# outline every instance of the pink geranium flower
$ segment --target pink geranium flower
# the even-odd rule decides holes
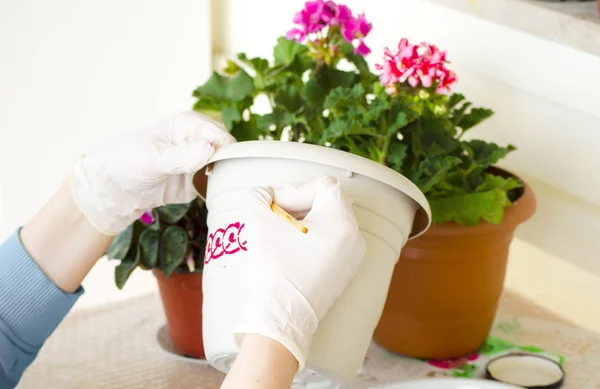
[[[360,14],[357,18],[346,21],[342,26],[341,32],[344,37],[348,42],[352,43],[354,39],[358,39],[358,47],[357,45],[353,53],[364,56],[368,55],[371,51],[364,42],[364,38],[369,34],[372,28],[372,24],[367,21],[364,14]]]
[[[320,32],[324,29],[333,27],[338,28],[345,40],[351,43],[357,42],[354,52],[364,56],[370,53],[370,49],[365,45],[364,39],[372,29],[372,24],[368,22],[363,14],[354,17],[351,11],[346,5],[338,4],[333,1],[316,0],[306,2],[304,8],[295,15],[293,21],[297,26],[290,30],[286,35],[287,39],[293,39],[299,42],[303,42],[311,38],[310,34],[315,34]]]
[[[360,39],[359,44],[355,49],[354,52],[356,54],[360,54],[361,56],[365,56],[369,54],[371,52],[370,48],[366,46],[363,39]]]
[[[329,15],[325,10],[325,4],[322,0],[306,1],[304,8],[295,14],[293,21],[298,27],[292,29],[285,35],[289,39],[294,39],[300,42],[304,41],[308,36],[309,34],[318,32],[328,25],[325,20],[331,19]]]
[[[330,26],[336,26],[347,22],[354,19],[351,10],[346,6],[341,4],[337,4],[332,1],[326,1],[324,11],[322,18],[324,23]]]
[[[436,92],[440,94],[447,94],[451,92],[451,88],[457,80],[455,73],[447,68],[446,53],[440,50],[434,45],[423,43],[419,45],[414,45],[404,38],[399,42],[398,49],[395,53],[387,48],[384,51],[384,63],[376,65],[376,69],[381,70],[380,79],[381,83],[390,91],[396,90],[395,84],[408,82],[409,85],[414,88],[420,85],[426,88],[436,85]]]
[[[155,221],[152,210],[148,210],[144,212],[140,218],[140,221],[145,224],[148,225],[153,224]]]

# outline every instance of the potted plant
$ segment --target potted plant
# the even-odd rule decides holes
[[[108,258],[122,261],[115,269],[115,283],[119,289],[123,288],[131,273],[138,267],[145,270],[152,270],[157,279],[160,293],[167,320],[167,325],[173,346],[179,354],[195,358],[205,359],[202,334],[202,272],[207,233],[206,218],[206,208],[203,202],[199,200],[186,204],[169,205],[145,212],[140,219],[136,221],[114,239],[106,254]]]
[[[240,143],[227,147],[218,155],[211,186],[228,174],[218,166],[235,165],[246,173],[251,160],[260,156],[261,147],[245,141],[266,140],[290,141],[293,148],[267,147],[272,167],[306,153],[299,143],[321,146],[312,156],[333,152],[364,157],[392,169],[410,179],[427,197],[432,209],[434,225],[430,232],[409,242],[395,268],[383,271],[377,301],[366,302],[374,306],[371,317],[380,315],[392,270],[394,275],[384,311],[374,338],[388,349],[413,356],[446,358],[469,353],[483,344],[492,321],[502,288],[509,244],[515,227],[533,213],[534,201],[529,187],[517,177],[494,167],[495,163],[515,148],[477,140],[468,140],[465,133],[493,114],[491,110],[473,107],[461,94],[451,93],[457,78],[447,65],[446,54],[431,44],[414,45],[403,39],[396,51],[384,51],[384,61],[373,71],[364,59],[371,52],[364,42],[372,27],[364,15],[355,15],[344,5],[318,0],[307,2],[293,19],[297,26],[276,42],[271,60],[250,57],[241,53],[194,91],[197,111],[220,119]],[[157,276],[183,277],[187,274],[197,275],[202,268],[206,235],[205,217],[192,209],[198,204],[192,203],[174,219],[160,216],[180,207],[172,206],[150,211],[155,221],[139,221],[115,240],[108,256],[123,260],[114,274],[120,287],[135,267],[152,268]],[[416,237],[428,227],[427,203],[417,208],[412,231],[398,232],[391,246],[400,248],[409,236]],[[354,162],[343,162],[349,166],[328,166],[327,171],[343,180],[352,179]],[[258,185],[267,179],[300,180],[299,176],[291,177],[290,170],[275,176],[263,175],[251,182]],[[326,358],[325,340],[316,343],[313,361]],[[367,202],[376,202],[377,194],[362,190],[351,194]],[[188,295],[176,298],[199,307],[202,297]],[[188,223],[204,227],[176,233],[167,231],[172,227],[186,228]],[[405,220],[405,214],[380,210],[384,216]],[[143,249],[151,234],[159,249]],[[159,250],[155,263],[142,258],[154,250]],[[403,182],[401,186],[413,199],[420,196]],[[365,348],[369,345],[362,338],[351,347]],[[169,307],[161,284],[161,293],[169,321]],[[266,113],[260,105],[261,98],[271,107]],[[375,330],[375,324],[363,326],[367,332]],[[198,324],[201,317],[185,319]],[[196,341],[201,334],[187,335]],[[386,181],[381,174],[375,181]]]
[[[502,289],[509,247],[515,227],[534,214],[535,202],[531,189],[519,178],[493,166],[515,148],[468,137],[469,131],[494,113],[489,109],[475,107],[459,93],[451,93],[458,77],[449,68],[445,53],[432,44],[412,44],[406,39],[401,40],[396,50],[385,49],[382,62],[372,72],[364,58],[371,52],[364,42],[372,27],[364,15],[355,15],[344,5],[319,0],[310,2],[293,18],[297,26],[277,41],[271,61],[241,53],[220,72],[214,72],[208,81],[194,91],[196,111],[218,116],[237,140],[282,140],[319,145],[355,154],[388,166],[411,180],[427,197],[432,209],[434,227],[422,237],[409,242],[396,268],[384,312],[375,335],[377,341],[390,350],[417,357],[446,358],[469,354],[483,344],[492,324]],[[271,110],[261,113],[260,99],[268,101]]]
[[[456,77],[446,67],[446,54],[434,46],[426,44],[412,45],[406,40],[402,40],[396,52],[386,51],[383,64],[378,66],[381,81],[390,95],[401,94],[416,95],[415,101],[420,101],[421,115],[412,123],[400,130],[406,153],[400,164],[394,166],[398,171],[411,178],[426,195],[432,208],[434,226],[423,236],[408,243],[395,269],[385,309],[375,334],[375,339],[387,349],[410,356],[425,358],[454,358],[474,352],[483,344],[491,328],[503,287],[509,247],[516,227],[532,216],[535,210],[535,199],[530,187],[519,178],[493,165],[516,148],[511,145],[504,147],[477,139],[465,139],[464,134],[493,114],[489,109],[475,108],[460,94],[447,94]]]

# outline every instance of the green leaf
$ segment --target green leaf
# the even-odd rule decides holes
[[[160,237],[160,232],[155,230],[147,229],[141,233],[139,238],[140,262],[146,269],[150,269],[156,266],[158,258],[158,252]]]
[[[258,140],[260,135],[262,134],[257,125],[258,115],[251,114],[248,121],[241,121],[234,124],[232,129],[230,133],[239,142],[255,140]]]
[[[123,260],[126,256],[130,248],[132,242],[133,232],[133,223],[122,232],[115,237],[110,245],[107,250],[106,255],[108,259]]]
[[[432,210],[434,223],[441,223],[451,221],[467,226],[473,226],[479,224],[482,219],[493,224],[499,224],[503,217],[505,208],[511,204],[506,192],[501,189],[495,189],[485,192],[471,193],[444,198],[434,199],[429,200]]]
[[[475,192],[483,192],[495,189],[499,189],[507,192],[513,189],[522,187],[522,184],[518,180],[513,177],[504,177],[491,174],[488,173],[483,176],[484,182],[478,186],[475,190]]]
[[[115,283],[118,288],[122,289],[131,274],[139,264],[139,252],[136,246],[132,246],[127,255],[119,265],[115,269]]]
[[[465,96],[456,92],[449,97],[446,105],[448,109],[451,109],[457,106],[457,105],[465,100]]]
[[[334,68],[323,67],[316,77],[318,81],[325,85],[328,90],[330,90],[338,87],[349,88],[353,86],[356,79],[356,74],[353,72],[342,71]]]
[[[475,364],[467,363],[454,369],[451,374],[454,377],[458,377],[473,378],[475,375],[477,367]]]
[[[193,107],[193,109],[201,113],[209,112],[214,111],[221,111],[224,105],[224,102],[220,100],[216,100],[214,97],[208,96],[200,96],[196,102]]]
[[[545,351],[545,350],[537,346],[519,346],[518,349],[531,353],[544,353]]]
[[[240,69],[239,65],[232,61],[228,60],[227,61],[227,65],[223,70],[223,72],[231,76],[231,75],[235,75]]]
[[[378,137],[382,137],[376,128],[366,127],[355,120],[346,120],[339,118],[335,118],[330,124],[323,133],[321,141],[324,142],[332,142],[343,136],[352,136],[365,135]]]
[[[225,91],[225,98],[235,101],[241,101],[247,98],[252,96],[254,92],[254,83],[252,78],[244,71],[240,71],[230,79],[228,87]]]
[[[473,108],[458,121],[457,126],[461,128],[464,132],[472,128],[493,115],[493,111],[489,109],[481,108]]]
[[[411,98],[405,98],[397,97],[390,100],[390,96],[388,96],[385,90],[380,90],[377,95],[379,99],[384,99],[389,100],[388,104],[390,105],[391,111],[391,116],[396,117],[401,112],[405,114],[407,122],[411,123],[420,118],[422,114],[419,107],[414,106],[414,103]],[[380,96],[383,94],[383,97]]]
[[[290,65],[296,58],[300,56],[304,56],[308,53],[308,49],[306,46],[299,44],[293,40],[289,40],[284,37],[279,37],[273,53],[274,57],[275,65]]]
[[[483,355],[487,356],[495,354],[514,348],[514,345],[510,342],[496,337],[490,336],[486,341],[485,345],[481,348],[480,353]]]
[[[154,219],[154,223],[147,227],[151,230],[160,231],[161,227],[160,220],[160,216],[157,210],[158,209],[153,209],[152,212]]]
[[[390,147],[387,158],[387,165],[398,172],[401,172],[402,167],[404,158],[405,158],[407,149],[407,145],[399,142],[395,142],[390,145]]]
[[[405,112],[399,112],[395,120],[389,127],[387,130],[387,135],[391,135],[395,133],[401,128],[405,127],[408,123],[407,116]]]
[[[177,223],[186,213],[190,207],[191,203],[186,203],[184,204],[172,204],[157,208],[158,213],[161,220],[166,223],[171,224]]]
[[[161,237],[159,249],[159,262],[163,269],[163,272],[166,277],[170,277],[174,270],[180,265],[184,258],[187,251],[188,241],[188,236],[185,230],[177,226],[171,226],[166,229]]]
[[[358,103],[358,97],[364,93],[364,89],[361,85],[354,85],[354,82],[356,78],[356,74],[352,72],[346,72],[330,68],[322,67],[316,76],[309,79],[304,86],[302,92],[302,96],[309,106],[317,110],[322,110],[323,108],[332,109],[338,106],[348,108],[350,102],[354,102]],[[353,89],[350,89],[353,85]]]
[[[480,166],[487,167],[494,164],[507,155],[511,151],[515,150],[514,146],[510,145],[506,147],[502,147],[494,143],[481,140],[472,140],[465,143],[468,147],[467,151],[471,154],[474,162]]]
[[[316,80],[311,78],[305,84],[302,90],[301,94],[302,98],[306,101],[307,105],[312,108],[319,109],[322,107],[326,100],[327,94],[327,90],[320,84]]]
[[[391,108],[388,95],[382,96],[378,95],[369,105],[368,111],[365,113],[364,118],[365,122],[369,122],[368,123],[381,120],[381,119],[388,109],[389,110]],[[406,119],[406,114],[403,118]]]
[[[355,120],[349,120],[347,124],[346,128],[344,132],[345,135],[364,135],[371,136],[383,139],[384,135],[380,134],[377,128],[365,126],[361,123]]]
[[[294,117],[288,112],[277,107],[275,107],[272,113],[264,115],[258,116],[256,124],[258,128],[267,130],[269,126],[274,125],[278,128],[283,128],[287,126],[292,124]]]
[[[268,60],[259,57],[253,58],[249,58],[243,53],[238,53],[237,57],[241,62],[247,65],[252,69],[258,74],[262,74],[269,69],[269,64]]]
[[[295,112],[302,107],[303,103],[299,90],[296,85],[292,84],[283,84],[277,91],[274,97],[275,104],[285,107],[289,112]]]
[[[356,100],[353,94],[351,94],[349,90],[341,87],[338,87],[331,90],[324,100],[323,107],[326,109],[345,109],[349,105],[355,102]],[[310,80],[307,84],[313,81],[313,83],[318,85],[315,80]],[[321,89],[323,92],[324,90],[322,87]]]
[[[253,95],[255,89],[253,79],[245,71],[241,70],[232,77],[226,77],[214,72],[212,74],[208,81],[202,86],[197,88],[193,93],[194,97],[201,99],[211,98],[218,101],[241,101]]]
[[[237,57],[243,63],[253,70],[255,74],[254,82],[255,88],[260,89],[258,90],[265,88],[267,82],[266,78],[270,72],[269,62],[265,59],[261,58],[253,58],[249,59],[244,53],[240,53]]]
[[[454,125],[458,125],[458,124],[462,119],[465,114],[472,104],[471,102],[466,101],[462,100],[461,102],[454,106],[454,107],[451,112]]]
[[[216,101],[217,100],[224,100],[226,95],[226,91],[230,78],[221,75],[214,71],[211,76],[204,85],[199,87],[193,92],[193,96],[200,99]]]
[[[448,172],[461,163],[461,159],[453,156],[440,156],[435,158],[427,159],[421,161],[417,169],[414,170],[411,179],[419,188],[422,192],[426,194],[435,186],[448,179]]]
[[[511,177],[506,178],[487,173],[484,177],[484,182],[476,188],[475,192],[461,194],[435,199],[428,199],[432,210],[434,223],[440,223],[451,221],[468,226],[473,226],[478,224],[483,220],[493,224],[500,224],[504,215],[504,209],[511,204],[507,191],[520,187],[522,183]]]
[[[231,106],[224,109],[223,109],[221,119],[224,125],[227,129],[230,132],[233,128],[234,123],[241,121],[242,117],[240,113],[235,107]]]
[[[343,136],[345,130],[346,130],[347,126],[346,122],[341,119],[336,119],[330,123],[330,124],[323,133],[323,139],[322,137],[323,142],[329,142],[334,140],[339,137]]]
[[[416,131],[414,135],[412,144],[414,154],[421,155],[431,158],[448,154],[460,147],[460,142],[449,132],[445,121],[437,118],[421,118],[416,127]]]

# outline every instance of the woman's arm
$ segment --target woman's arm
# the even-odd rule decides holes
[[[71,174],[71,183],[64,183],[50,201],[24,228],[11,236],[0,248],[0,388],[12,388],[17,384],[25,368],[32,362],[40,348],[71,308],[83,291],[80,284],[89,271],[106,250],[113,237],[136,220],[145,210],[168,204],[189,202],[198,195],[191,181],[194,173],[203,167],[217,148],[235,141],[221,125],[195,112],[184,112],[140,130],[126,134],[91,152],[78,160]]]
[[[262,335],[248,334],[244,336],[239,353],[221,388],[222,389],[237,389],[241,387],[245,389],[289,389],[298,370],[298,362],[292,354],[282,345],[276,341]]]
[[[0,339],[0,388],[11,388],[17,385],[23,372],[36,356],[45,341],[66,315],[83,292],[80,286],[82,280],[98,259],[102,256],[112,239],[97,232],[81,213],[73,201],[68,187],[65,183],[36,216],[22,229],[16,232],[0,246]]]
[[[70,192],[69,183],[65,182],[51,199],[32,220],[21,229],[21,239],[25,248],[46,276],[61,290],[68,293],[74,292],[80,287],[81,283],[96,262],[103,256],[113,238],[97,231],[79,209],[73,200]]]

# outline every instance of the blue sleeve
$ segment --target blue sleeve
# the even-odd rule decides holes
[[[0,245],[0,388],[4,389],[13,388],[17,385],[24,371],[31,363],[46,340],[56,328],[83,292],[81,287],[73,294],[63,292],[46,276],[29,255],[21,242],[18,230]]]

